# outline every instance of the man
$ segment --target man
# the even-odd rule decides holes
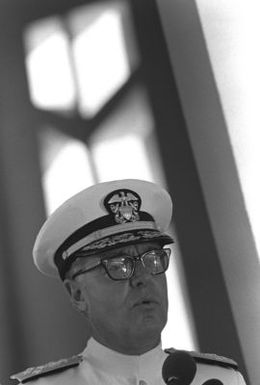
[[[100,385],[102,384],[115,385],[119,384],[158,385],[165,383],[162,377],[162,367],[167,357],[177,357],[174,349],[164,352],[161,347],[161,333],[167,321],[167,287],[165,273],[168,267],[171,250],[166,246],[174,242],[166,232],[171,220],[172,204],[169,194],[156,184],[138,180],[123,180],[97,184],[81,192],[64,203],[45,223],[36,240],[33,252],[35,263],[39,270],[48,275],[61,278],[76,309],[86,317],[91,328],[92,337],[81,355],[27,370],[12,377],[22,382],[28,382],[39,385],[52,384]],[[209,384],[243,385],[244,381],[234,361],[212,355],[191,353],[188,357],[193,369],[187,382],[173,382],[174,384],[201,385],[212,379]],[[188,371],[188,365],[181,363],[184,368],[184,377]],[[172,371],[179,369],[175,359]],[[173,379],[183,375],[174,373],[170,375]]]

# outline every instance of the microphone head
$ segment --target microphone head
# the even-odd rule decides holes
[[[201,385],[224,385],[220,380],[216,379],[210,379],[208,380]]]
[[[165,361],[162,368],[162,375],[164,380],[167,385],[190,385],[194,378],[196,373],[196,364],[193,358],[187,352],[183,351],[176,351],[168,356]]]

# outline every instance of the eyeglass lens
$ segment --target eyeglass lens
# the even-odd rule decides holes
[[[119,257],[115,257],[108,259],[103,260],[103,263],[109,276],[115,280],[120,280],[129,279],[132,275],[134,271],[137,259],[141,260],[144,267],[149,273],[153,275],[160,274],[166,271],[169,263],[170,249],[161,249],[159,250],[153,250],[148,252],[144,254],[138,258],[134,258],[126,256]]]

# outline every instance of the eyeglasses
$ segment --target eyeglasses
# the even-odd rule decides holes
[[[113,280],[119,281],[120,280],[126,280],[130,279],[133,275],[135,271],[137,261],[141,262],[146,271],[152,275],[156,275],[164,273],[167,269],[169,265],[169,259],[171,252],[171,248],[166,248],[164,249],[157,249],[151,250],[139,256],[132,257],[127,255],[117,256],[109,258],[102,258],[97,265],[84,269],[80,270],[74,274],[73,273],[72,279],[73,279],[80,275],[93,270],[100,266],[103,266],[108,276]]]

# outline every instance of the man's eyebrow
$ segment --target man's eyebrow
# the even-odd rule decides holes
[[[123,256],[130,256],[131,258],[131,253],[128,253],[130,252],[123,249],[121,250],[108,251],[106,254],[105,251],[103,255],[100,255],[100,259],[109,259],[114,257]],[[163,248],[158,245],[159,246],[150,247],[146,250],[142,251],[139,255],[144,254],[151,251],[156,250],[160,250]]]
[[[118,251],[105,253],[99,257],[101,258],[99,259],[108,259],[121,256],[127,256],[130,254],[123,250],[116,250]]]
[[[100,257],[97,255],[93,256],[86,257],[82,256],[78,256],[78,257],[74,264],[73,269],[81,269],[88,268],[94,266],[100,261]]]

